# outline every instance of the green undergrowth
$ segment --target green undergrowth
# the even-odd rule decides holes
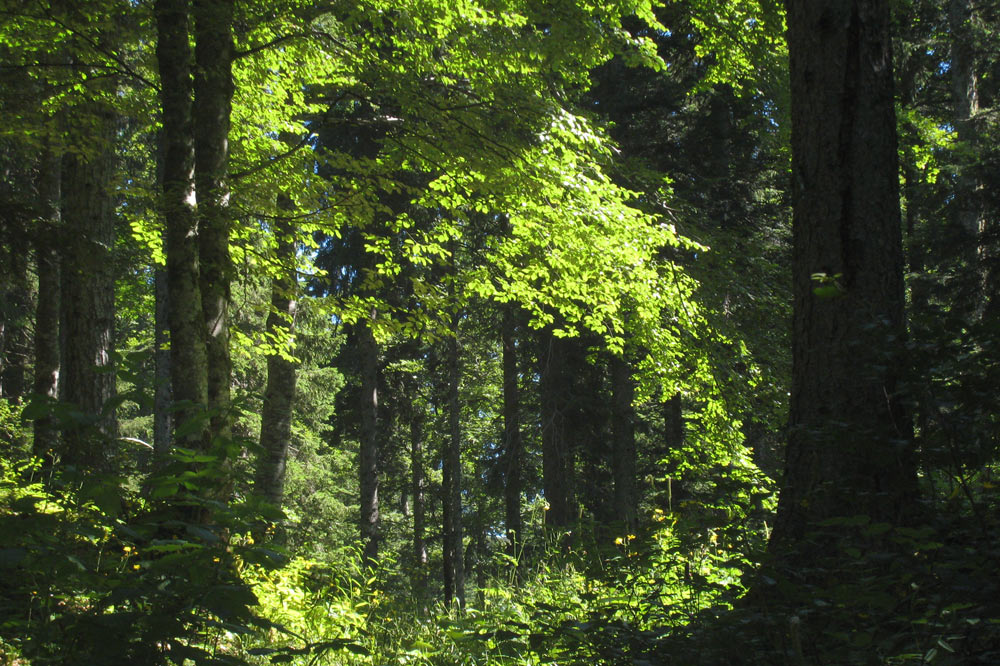
[[[249,573],[261,613],[286,631],[272,630],[262,637],[268,645],[247,649],[246,655],[262,664],[276,663],[379,666],[383,664],[458,665],[629,664],[652,664],[658,645],[668,633],[687,625],[708,607],[724,611],[742,591],[741,575],[751,567],[745,556],[715,532],[705,532],[696,540],[681,537],[676,520],[658,511],[653,518],[659,528],[642,537],[627,534],[609,539],[608,543],[568,548],[554,537],[546,555],[530,566],[499,554],[487,586],[469,590],[466,609],[429,604],[393,588],[402,576],[390,565],[362,575],[356,556],[347,550],[339,562],[320,563],[297,557],[281,570]]]

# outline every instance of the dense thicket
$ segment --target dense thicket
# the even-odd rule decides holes
[[[0,6],[0,463],[0,663],[388,664],[994,663],[1000,655],[997,559],[997,307],[995,3],[985,0],[744,0],[500,2],[243,0],[21,1]]]

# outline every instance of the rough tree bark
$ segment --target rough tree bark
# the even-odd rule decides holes
[[[632,404],[635,392],[630,364],[623,358],[614,355],[611,359],[613,460],[614,490],[614,504],[615,514],[624,524],[627,534],[635,534],[637,529],[636,455],[635,426],[635,412]]]
[[[905,325],[897,151],[888,3],[884,0],[787,0],[792,106],[794,283],[793,366],[790,429],[785,471],[771,551],[795,563],[822,553],[822,544],[806,545],[804,538],[820,521],[837,516],[868,515],[873,520],[899,524],[913,508],[916,486],[910,419],[897,394],[897,378],[903,364]]]
[[[154,273],[154,402],[153,448],[154,459],[161,459],[169,451],[173,417],[170,407],[172,402],[172,389],[170,377],[170,358],[169,291],[166,268],[158,266]]]
[[[232,271],[229,243],[230,230],[228,173],[229,153],[228,140],[233,92],[232,65],[234,54],[232,31],[234,0],[193,0],[195,51],[193,118],[198,221],[199,285],[204,319],[208,405],[211,411],[211,435],[229,437],[231,365],[229,338],[230,283]]]
[[[569,426],[567,422],[569,378],[566,371],[567,344],[571,344],[567,339],[555,337],[549,328],[541,333],[540,341],[542,348],[539,357],[542,365],[540,382],[541,400],[543,464],[543,489],[548,508],[544,522],[548,528],[563,529],[570,527],[575,522],[576,506],[574,487],[575,477],[575,459],[569,436]]]
[[[178,407],[174,415],[175,428],[191,423],[207,405],[207,363],[199,277],[198,234],[194,174],[194,144],[192,132],[192,90],[191,77],[192,56],[189,39],[188,0],[157,0],[155,7],[158,34],[157,57],[161,83],[162,128],[159,134],[163,161],[163,190],[161,208],[165,224],[167,298],[170,334],[170,374],[173,398]],[[179,443],[200,448],[208,447],[208,427],[191,428]]]
[[[283,500],[285,471],[291,434],[292,415],[296,384],[296,368],[293,362],[273,352],[267,359],[267,380],[262,407],[260,441],[262,456],[257,466],[254,485],[254,491],[279,508]],[[281,339],[293,331],[296,305],[297,279],[295,242],[288,224],[278,224],[275,229],[278,245],[276,257],[281,273],[272,280],[271,299],[271,310],[267,319],[266,328],[270,339]]]
[[[523,536],[523,528],[521,508],[523,454],[520,421],[520,401],[518,375],[517,350],[515,341],[517,322],[514,306],[509,305],[504,307],[501,333],[503,377],[504,461],[504,496],[505,518],[509,555],[516,560],[520,555]]]
[[[465,606],[465,578],[461,490],[462,486],[461,465],[461,420],[459,392],[461,368],[459,354],[459,313],[452,313],[451,334],[447,342],[448,397],[448,437],[443,454],[443,478],[442,489],[444,542],[443,546],[444,588],[445,604],[457,602],[459,606]],[[453,282],[449,285],[450,297],[454,298]]]
[[[424,454],[423,450],[424,432],[424,415],[422,409],[411,396],[409,402],[408,413],[410,430],[411,462],[411,489],[413,500],[413,539],[412,543],[414,560],[413,591],[415,599],[423,599],[426,593],[428,555],[425,535],[426,525],[426,480],[424,472]],[[411,386],[409,391],[412,397],[415,387]]]
[[[0,296],[0,305],[2,312],[0,319],[0,396],[15,404],[20,402],[27,391],[31,350],[30,319],[32,296],[32,287],[29,277],[30,238],[24,219],[18,219],[20,215],[10,214],[0,221],[7,231],[3,235],[5,255],[1,266],[3,287]]]
[[[971,0],[948,0],[948,18],[951,41],[951,57],[949,70],[953,99],[953,119],[959,141],[964,144],[975,143],[978,137],[975,124],[975,116],[979,110],[978,80],[973,25],[973,9]],[[972,241],[979,237],[982,215],[981,208],[974,198],[979,185],[966,164],[957,173],[956,192],[957,222]]]
[[[360,524],[363,547],[363,561],[365,566],[373,566],[379,555],[380,527],[378,450],[378,344],[372,330],[377,313],[372,309],[368,322],[359,322],[356,329],[358,340],[358,351],[361,368],[361,385],[359,398],[361,417],[359,462],[360,470]]]
[[[117,122],[114,112],[98,103],[82,111],[88,131],[86,140],[78,139],[83,151],[63,154],[62,163],[62,223],[74,232],[63,237],[60,273],[60,327],[62,340],[60,398],[77,406],[104,437],[99,437],[86,427],[69,427],[64,430],[62,457],[64,463],[83,469],[111,471],[112,449],[106,440],[118,436],[114,409],[104,409],[116,393],[112,345],[115,317],[115,301],[113,262],[111,256],[115,241],[112,190],[114,154],[112,149]]]
[[[57,399],[60,369],[60,265],[58,242],[61,219],[61,154],[55,150],[48,150],[42,154],[39,187],[39,196],[42,207],[42,215],[34,237],[34,242],[38,283],[34,337],[34,367],[33,390],[36,395]],[[35,419],[33,453],[38,457],[58,449],[57,441],[58,433],[50,418]]]

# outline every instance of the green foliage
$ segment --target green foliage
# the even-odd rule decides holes
[[[690,622],[700,611],[711,606],[728,607],[740,588],[739,575],[750,563],[721,538],[705,533],[696,545],[678,537],[677,525],[658,512],[657,528],[640,544],[634,534],[620,537],[613,543],[595,544],[592,555],[581,551],[567,552],[554,541],[545,555],[522,571],[523,587],[515,585],[513,574],[516,563],[501,555],[493,565],[497,573],[479,593],[479,602],[465,613],[436,606],[429,612],[422,608],[422,601],[386,595],[385,585],[400,572],[387,565],[367,574],[358,568],[359,554],[349,549],[325,564],[298,558],[280,571],[250,573],[262,613],[285,628],[293,638],[277,640],[266,649],[253,649],[250,654],[269,657],[274,663],[360,665],[391,663],[429,665],[476,664],[483,665],[603,663],[632,665],[650,659],[663,635]],[[604,570],[604,576],[586,571],[594,566]]]
[[[5,460],[16,460],[23,451],[20,451],[24,435],[21,417],[25,405],[12,402],[6,399],[0,399],[0,456]]]
[[[256,599],[242,579],[242,569],[250,564],[273,567],[284,560],[280,553],[245,536],[255,521],[276,518],[242,503],[219,504],[202,495],[217,474],[222,456],[177,450],[171,463],[149,481],[149,499],[123,488],[120,478],[76,473],[44,466],[36,459],[4,467],[0,488],[0,566],[3,570],[0,639],[15,653],[35,664],[66,663],[120,664],[124,662],[161,663],[244,663],[232,656],[234,640],[260,627],[273,626],[255,612]],[[195,517],[211,515],[209,523]]]

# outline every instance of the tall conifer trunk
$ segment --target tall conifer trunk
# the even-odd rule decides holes
[[[33,299],[32,286],[29,275],[30,238],[23,219],[16,219],[20,215],[13,215],[0,220],[0,224],[7,226],[4,242],[6,246],[3,271],[3,292],[0,296],[3,312],[0,321],[0,396],[15,404],[21,401],[28,389],[29,361],[31,355],[30,312]]]
[[[504,498],[505,520],[508,542],[508,554],[516,560],[521,552],[521,544],[524,538],[521,511],[522,477],[521,472],[523,463],[522,443],[520,423],[520,399],[518,378],[517,349],[515,344],[516,326],[516,315],[512,305],[504,306],[501,336],[502,350],[503,378],[504,464],[505,473],[504,482]]]
[[[173,415],[170,409],[172,398],[172,389],[170,377],[170,364],[169,287],[167,283],[167,272],[165,267],[157,265],[154,274],[154,415],[153,436],[154,458],[161,459],[169,449],[172,429]]]
[[[199,281],[205,330],[208,406],[212,410],[211,425],[212,436],[229,437],[231,362],[229,346],[229,318],[231,267],[229,244],[230,227],[228,174],[229,154],[228,138],[233,93],[232,64],[234,53],[232,30],[234,0],[194,0],[193,7],[195,41],[194,102],[192,113],[194,134],[198,223],[198,248],[200,263]]]
[[[571,430],[567,416],[570,378],[566,373],[568,345],[572,343],[564,338],[556,338],[547,328],[540,336],[541,348],[540,352],[541,372],[540,388],[541,394],[543,489],[548,508],[545,515],[545,523],[548,528],[563,529],[570,527],[575,519],[575,464],[573,448],[569,436]]]
[[[284,492],[284,479],[290,440],[294,398],[296,386],[296,368],[293,362],[273,352],[267,358],[267,382],[262,406],[260,444],[263,452],[257,467],[254,486],[255,492],[277,506],[281,505]],[[276,257],[282,274],[272,279],[271,310],[267,319],[266,328],[271,339],[282,339],[286,332],[291,333],[294,329],[297,283],[295,243],[288,224],[278,224],[275,229],[278,245]]]
[[[826,545],[807,546],[803,538],[821,522],[830,517],[868,515],[872,520],[898,524],[913,508],[916,490],[911,421],[896,391],[903,360],[905,325],[897,150],[888,2],[881,0],[787,0],[792,106],[794,282],[793,377],[789,442],[772,551],[796,563],[821,554]]]
[[[447,342],[448,402],[448,436],[443,456],[443,509],[444,549],[443,556],[445,604],[455,602],[461,606],[465,606],[465,579],[461,490],[462,486],[461,465],[461,442],[462,436],[459,392],[461,368],[459,354],[459,315],[456,311],[452,316],[450,337]],[[450,297],[454,303],[454,282],[449,284]]]
[[[980,138],[976,118],[979,111],[979,83],[974,25],[975,13],[972,0],[948,0],[947,8],[951,45],[951,56],[949,69],[953,99],[953,121],[960,147],[959,155],[968,154],[979,147]],[[976,164],[967,157],[959,157],[954,189],[953,219],[965,243],[967,259],[973,277],[971,297],[968,301],[973,305],[973,317],[981,316],[989,295],[986,291],[984,257],[986,249],[984,236],[985,222],[982,200],[984,186],[975,172]]]
[[[356,329],[358,340],[358,351],[361,368],[361,383],[359,401],[361,417],[359,464],[360,468],[360,522],[364,565],[371,566],[377,561],[380,545],[380,523],[378,445],[379,406],[378,395],[378,345],[372,329],[377,314],[373,308],[368,321],[359,322]]]
[[[614,356],[610,359],[612,391],[612,414],[614,497],[615,516],[623,522],[628,534],[635,534],[637,529],[636,465],[635,412],[632,404],[635,393],[630,364],[623,358]]]
[[[57,150],[49,149],[42,154],[39,187],[39,195],[42,206],[42,218],[34,236],[34,242],[38,283],[34,337],[34,367],[33,390],[36,395],[55,399],[58,395],[60,367],[60,296],[61,292],[60,263],[57,240],[60,236],[61,214],[61,156]],[[49,418],[42,417],[34,421],[33,453],[38,457],[57,449],[57,432]]]
[[[60,330],[62,341],[60,389],[61,399],[74,404],[89,418],[106,440],[118,436],[114,409],[104,409],[116,393],[112,345],[115,317],[115,298],[112,253],[115,241],[114,208],[111,194],[114,163],[113,145],[117,119],[112,110],[95,104],[93,108],[81,110],[90,120],[85,151],[64,154],[62,161],[62,223],[73,232],[64,236],[60,268],[61,294]],[[65,463],[84,469],[111,471],[111,446],[86,428],[73,426],[65,429],[62,456]]]
[[[200,270],[194,173],[195,159],[192,123],[192,101],[193,91],[191,79],[192,55],[189,39],[188,0],[157,0],[155,7],[157,26],[157,56],[161,85],[162,128],[159,134],[163,161],[163,192],[161,206],[165,227],[167,297],[170,333],[170,373],[173,399],[180,405],[174,416],[174,426],[179,427],[191,422],[208,403],[207,362],[199,276]],[[207,446],[208,427],[189,429],[182,442],[185,446],[203,448]]]
[[[412,395],[413,388],[411,386],[411,397],[408,402],[409,406],[408,411],[410,429],[411,489],[413,500],[413,538],[412,542],[414,562],[413,591],[415,599],[422,600],[426,594],[426,587],[428,556],[425,533],[426,529],[426,481],[424,471],[424,414]]]

